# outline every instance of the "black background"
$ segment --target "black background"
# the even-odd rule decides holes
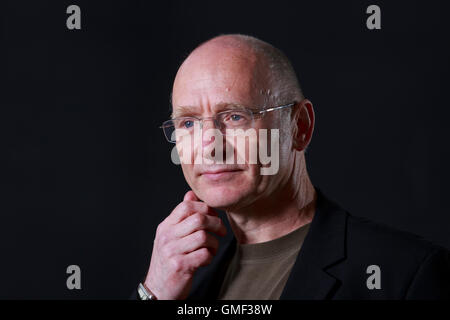
[[[292,61],[306,95],[314,103],[317,122],[312,142],[307,153],[307,163],[313,183],[353,214],[418,234],[450,249],[448,197],[450,172],[448,143],[449,103],[449,6],[443,1],[169,1],[160,2],[128,0],[116,1],[5,1],[0,2],[1,21],[0,68],[1,87],[0,92],[1,164],[0,171],[0,298],[55,298],[62,299],[127,298],[147,269],[156,225],[179,203],[188,189],[179,167],[170,162],[171,145],[166,142],[158,126],[169,117],[169,97],[173,78],[180,63],[201,42],[222,33],[241,33],[256,36],[283,50]],[[82,272],[82,291],[66,289],[66,267],[72,264],[80,265]],[[366,7],[374,3],[381,7],[382,30],[366,29]],[[71,3],[81,6],[82,30],[68,30],[66,9]]]

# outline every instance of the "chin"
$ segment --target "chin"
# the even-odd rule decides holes
[[[201,188],[196,193],[208,206],[219,209],[224,210],[234,207],[240,203],[245,197],[247,193],[243,188],[239,187],[231,187],[223,186],[217,185],[219,186],[209,186],[206,188]]]

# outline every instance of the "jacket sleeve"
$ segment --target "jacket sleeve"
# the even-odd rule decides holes
[[[136,284],[135,288],[130,295],[128,299],[129,300],[139,300],[139,301],[141,300],[138,294],[138,289],[137,291],[138,284]],[[140,278],[140,282],[143,283],[144,283],[146,276],[144,276]]]
[[[415,300],[431,300],[450,299],[450,252],[443,248],[437,248],[435,246],[420,265],[407,290],[405,298]]]
[[[129,297],[128,300],[140,300],[137,293],[137,290],[133,290],[133,291]]]

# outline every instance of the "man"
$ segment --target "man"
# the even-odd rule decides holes
[[[186,193],[183,200],[157,228],[149,270],[139,289],[140,298],[173,299],[392,299],[450,298],[450,259],[447,251],[409,234],[402,233],[352,216],[327,198],[319,189],[314,187],[308,176],[304,153],[312,137],[315,119],[312,103],[304,98],[295,73],[287,58],[276,48],[258,39],[242,35],[224,35],[212,39],[196,48],[181,65],[175,78],[172,95],[173,109],[172,119],[163,125],[169,140],[175,142],[181,158],[191,160],[200,155],[211,160],[217,156],[217,149],[211,150],[219,142],[233,146],[232,156],[244,156],[245,162],[233,163],[183,161],[182,168],[185,178],[192,190]],[[278,155],[277,174],[261,174],[261,169],[270,165],[259,161],[250,164],[248,150],[252,142],[248,142],[244,150],[239,150],[233,142],[236,136],[224,130],[234,126],[243,129],[268,130],[270,138],[279,138],[279,149],[271,148],[269,153]],[[232,232],[227,232],[224,222],[213,208],[224,210]],[[221,137],[204,134],[209,128],[221,131]],[[259,147],[269,143],[257,136],[256,141]],[[202,130],[199,136],[192,135],[193,129]]]

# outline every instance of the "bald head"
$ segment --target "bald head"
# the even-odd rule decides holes
[[[193,80],[223,82],[224,73],[236,78],[233,85],[240,85],[242,90],[250,97],[255,98],[254,94],[263,97],[263,105],[274,105],[303,100],[303,95],[293,67],[285,55],[279,50],[268,43],[251,36],[236,34],[222,35],[211,39],[201,44],[188,56],[179,69],[174,82],[173,92],[175,100],[178,89],[193,89],[184,85]],[[232,91],[232,88],[225,88]]]

